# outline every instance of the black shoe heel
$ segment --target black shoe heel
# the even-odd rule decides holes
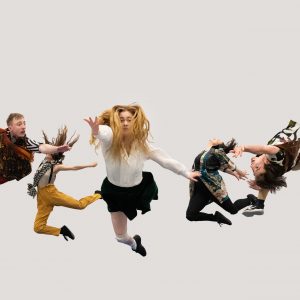
[[[60,234],[62,234],[65,240],[68,241],[68,238],[66,237],[68,237],[73,240],[75,239],[75,238],[74,234],[70,231],[68,227],[64,225],[61,229]]]

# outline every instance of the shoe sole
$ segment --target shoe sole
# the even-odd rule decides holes
[[[247,217],[251,217],[255,215],[263,215],[264,213],[264,211],[250,211],[252,212],[248,211],[246,211],[242,212],[243,215]]]

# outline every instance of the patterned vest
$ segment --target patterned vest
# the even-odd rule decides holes
[[[289,171],[298,163],[299,163],[300,156],[299,154],[300,144],[300,140],[296,140],[298,141],[292,141],[281,144],[276,146],[283,150],[285,155],[283,162],[283,172],[285,173]]]
[[[16,143],[12,142],[9,137],[9,131],[4,129],[0,129],[0,176],[8,180],[15,180],[13,179],[20,180],[31,172],[31,163],[33,160],[33,152],[26,150],[26,137],[17,139]]]

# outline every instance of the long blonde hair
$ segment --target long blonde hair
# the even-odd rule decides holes
[[[147,154],[149,150],[148,143],[148,139],[150,132],[150,124],[141,106],[136,104],[132,104],[128,105],[116,105],[110,109],[103,112],[97,117],[99,124],[107,125],[111,127],[113,134],[113,139],[112,144],[109,150],[113,158],[118,159],[122,158],[121,154],[124,148],[124,144],[122,140],[121,129],[120,113],[126,111],[130,112],[132,115],[130,147],[131,147],[134,142],[135,146]],[[90,141],[91,144],[95,144],[95,138],[92,137]],[[97,144],[95,148],[99,147]]]

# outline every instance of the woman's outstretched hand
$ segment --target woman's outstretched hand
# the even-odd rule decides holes
[[[188,179],[193,180],[191,181],[197,182],[198,180],[198,179],[201,175],[199,171],[190,171],[192,172],[188,172]]]
[[[244,180],[248,178],[247,175],[250,175],[246,172],[248,171],[242,170],[237,169],[235,172],[237,175],[236,177],[239,181],[240,179]]]
[[[230,153],[233,153],[233,157],[237,158],[238,156],[242,156],[243,152],[245,151],[245,147],[243,146],[237,146],[232,150],[230,150]]]
[[[90,127],[92,131],[93,136],[96,136],[98,134],[99,130],[99,125],[100,125],[97,117],[96,116],[94,120],[90,117],[87,118],[85,118],[84,121],[87,122]]]

